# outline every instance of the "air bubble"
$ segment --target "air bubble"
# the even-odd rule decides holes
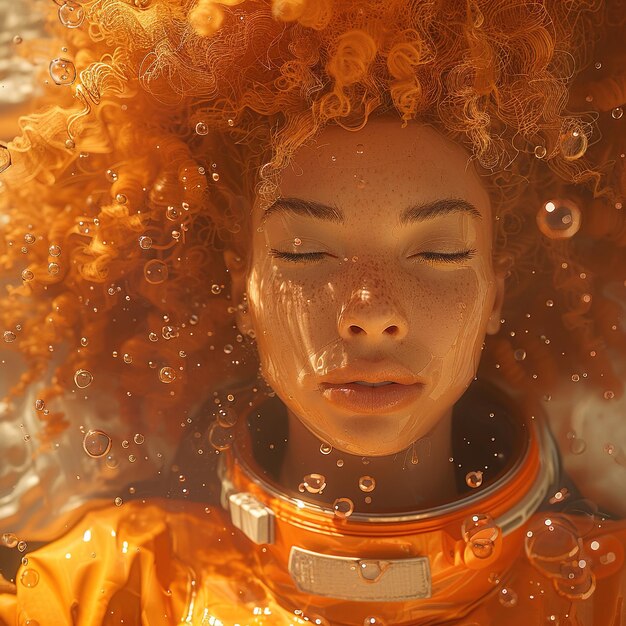
[[[215,173],[212,173],[212,180],[216,182],[218,182],[220,178],[219,174],[217,172],[213,172]]]
[[[18,544],[18,538],[15,534],[11,533],[4,533],[2,536],[2,544],[9,548],[15,548]]]
[[[546,236],[551,239],[559,239],[570,238],[578,232],[581,222],[581,213],[577,204],[570,200],[566,199],[556,199],[546,202],[537,214],[536,219],[539,230]]]
[[[37,399],[35,402],[35,409],[38,411],[43,411],[45,407],[45,403],[44,400],[40,399]]]
[[[31,233],[28,233],[24,235],[24,241],[28,244],[32,244],[36,241],[36,237]]]
[[[13,43],[17,45],[21,44],[23,42],[23,38],[21,36],[17,35],[16,34],[13,38]]]
[[[326,486],[326,480],[324,475],[316,473],[312,473],[305,476],[303,482],[304,487],[306,491],[312,494],[321,494]]]
[[[127,197],[125,194],[119,193],[115,195],[115,201],[119,204],[126,204],[127,202]]]
[[[617,107],[612,110],[612,117],[617,120],[621,119],[623,116],[623,108],[621,107]]]
[[[209,130],[208,125],[204,122],[198,122],[195,127],[195,131],[197,135],[203,136],[208,134]]]
[[[326,455],[330,454],[332,450],[332,446],[328,445],[330,444],[323,443],[320,446],[320,453],[324,455]]]
[[[159,378],[161,382],[166,383],[172,383],[176,378],[176,373],[173,368],[169,367],[162,367],[159,372]]]
[[[220,285],[216,284],[213,284],[211,287],[211,293],[215,295],[217,295],[221,292],[221,288]]]
[[[498,596],[498,599],[501,605],[508,608],[511,608],[516,606],[518,602],[518,598],[517,593],[510,588],[504,587],[506,588],[501,589]]]
[[[114,501],[115,506],[119,507],[120,506],[124,503],[123,502],[122,498],[118,496],[118,497],[115,498]]]
[[[353,513],[354,509],[354,505],[352,501],[348,498],[339,498],[334,501],[333,506],[334,513],[337,518],[342,519],[346,519]]]
[[[57,85],[61,85],[72,84],[76,78],[76,70],[73,64],[70,60],[63,58],[55,58],[50,62],[49,69],[50,76]]]
[[[233,428],[226,428],[222,426],[216,421],[210,428],[208,436],[209,442],[213,447],[215,449],[219,451],[224,451],[230,448],[234,439]]]
[[[27,282],[31,280],[33,280],[34,276],[33,272],[27,269],[26,269],[22,271],[21,276],[22,280]]]
[[[84,20],[85,16],[83,8],[79,5],[73,2],[67,2],[59,7],[58,14],[59,20],[63,26],[71,29],[80,27]]]
[[[60,270],[60,266],[56,263],[52,262],[48,264],[48,273],[52,275],[56,275],[58,274]]]
[[[154,285],[163,283],[168,277],[168,266],[162,261],[154,259],[147,262],[144,267],[144,275],[147,282]]]
[[[368,475],[359,477],[359,489],[366,493],[372,492],[376,486],[376,482],[374,478]]]
[[[545,147],[541,145],[537,145],[534,149],[534,153],[535,157],[539,159],[543,159],[546,155],[547,151]]]
[[[138,433],[134,435],[133,439],[135,443],[135,444],[140,445],[144,443],[145,439],[144,435],[139,433]]]
[[[106,180],[112,183],[116,182],[118,180],[118,176],[117,172],[111,169],[108,169],[105,174]]]
[[[90,457],[97,458],[104,456],[111,450],[112,441],[108,434],[100,430],[90,430],[85,435],[83,442],[83,447],[85,451]]]
[[[569,161],[573,161],[582,157],[586,152],[588,144],[588,139],[583,129],[580,126],[576,125],[561,133],[559,140],[559,147],[563,158]]]
[[[22,585],[28,588],[33,588],[38,584],[39,580],[39,574],[36,570],[31,568],[26,568],[22,573],[20,577],[20,581]]]
[[[127,353],[126,352],[123,356],[123,359],[124,363],[128,364],[132,363],[133,360],[131,355]]]
[[[614,398],[615,396],[614,392],[611,390],[606,390],[603,395],[604,399],[609,400]]]
[[[521,361],[525,360],[527,355],[525,350],[523,349],[516,349],[514,352],[514,359],[517,361]]]
[[[18,551],[23,552],[25,552],[27,548],[27,543],[24,541],[19,541],[17,545],[17,547]]]
[[[472,552],[477,558],[482,559],[490,557],[494,549],[494,543],[499,535],[499,529],[492,518],[488,515],[484,514],[474,514],[464,520],[461,530],[465,542],[469,545]]]
[[[75,372],[74,377],[74,381],[77,387],[82,389],[88,387],[92,383],[93,379],[92,374],[88,370],[80,369]]]
[[[364,146],[362,143],[358,143],[356,147],[356,154],[361,155],[364,153]]]
[[[15,341],[17,337],[15,333],[11,331],[4,331],[3,336],[4,341],[7,343],[11,343]]]
[[[465,480],[467,485],[472,488],[477,488],[481,486],[483,481],[483,471],[471,471],[466,474]]]
[[[233,346],[230,344],[226,344],[223,349],[224,353],[227,354],[231,354],[233,351]]]
[[[139,247],[145,250],[151,248],[153,242],[152,241],[151,237],[147,236],[143,236],[139,237]]]
[[[584,440],[577,438],[573,438],[570,442],[569,448],[571,453],[575,455],[579,455],[585,452],[586,448],[586,444]]]

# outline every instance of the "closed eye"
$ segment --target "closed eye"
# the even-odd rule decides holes
[[[456,263],[468,260],[477,254],[475,248],[452,253],[448,253],[428,251],[423,252],[413,255],[408,258],[419,258],[431,263]]]
[[[315,252],[295,253],[277,250],[272,248],[269,253],[272,257],[291,262],[297,262],[304,263],[317,261],[322,259],[327,256],[332,256],[325,252]]]

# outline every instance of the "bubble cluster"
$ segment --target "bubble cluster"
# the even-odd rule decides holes
[[[63,85],[72,84],[76,78],[76,70],[74,65],[70,60],[63,58],[55,58],[50,62],[49,69],[50,76],[57,85]]]

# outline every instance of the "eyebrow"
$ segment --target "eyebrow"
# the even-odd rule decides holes
[[[400,224],[404,225],[432,219],[453,213],[465,213],[479,220],[483,217],[476,207],[467,201],[459,198],[447,198],[418,204],[409,207],[403,211],[400,217]],[[342,224],[345,219],[340,209],[336,206],[293,197],[286,197],[275,200],[265,211],[262,220],[263,224],[273,214],[287,212]]]

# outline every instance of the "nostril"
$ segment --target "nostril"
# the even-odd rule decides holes
[[[361,334],[365,332],[362,328],[357,325],[350,325],[349,328],[349,332],[354,335]]]

